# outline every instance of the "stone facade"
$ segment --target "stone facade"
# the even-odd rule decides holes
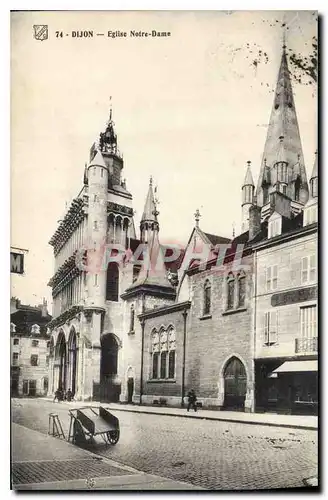
[[[23,305],[17,300],[13,298],[11,305],[11,328],[10,336],[11,338],[11,394],[14,396],[43,396],[47,394],[49,382],[49,358],[50,336],[48,332],[47,325],[51,319],[46,308],[46,303],[38,307]]]

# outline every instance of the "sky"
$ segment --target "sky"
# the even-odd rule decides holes
[[[12,275],[12,294],[29,304],[38,304],[45,296],[51,309],[51,289],[46,285],[55,270],[52,248],[48,243],[65,208],[81,189],[85,164],[88,160],[90,147],[104,127],[108,118],[111,99],[119,146],[124,156],[123,176],[132,195],[137,229],[147,193],[150,174],[158,187],[160,234],[161,242],[186,243],[194,225],[194,213],[198,207],[201,213],[200,227],[206,232],[231,237],[234,225],[237,235],[241,224],[241,187],[246,171],[246,162],[250,160],[256,185],[281,57],[283,34],[282,24],[287,24],[286,43],[288,48],[305,56],[309,54],[312,38],[317,35],[316,16],[311,12],[244,11],[172,12],[16,12],[11,14],[11,245],[27,249],[25,276]],[[293,84],[294,95],[307,173],[310,178],[317,144],[317,105],[314,85]],[[170,31],[171,37],[74,38],[70,35],[73,30],[116,31]],[[33,38],[33,25],[48,24],[49,39],[41,42]],[[65,33],[63,37],[56,37],[56,31]]]

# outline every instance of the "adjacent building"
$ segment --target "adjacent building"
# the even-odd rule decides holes
[[[52,317],[48,314],[46,301],[44,300],[42,305],[35,307],[21,304],[17,298],[11,298],[11,322],[10,326],[11,348],[11,394],[13,397],[22,396],[45,396],[48,392],[50,334],[48,330],[47,325]]]

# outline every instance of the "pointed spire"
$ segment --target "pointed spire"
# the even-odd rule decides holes
[[[286,43],[284,37],[282,54],[272,109],[269,122],[263,156],[262,164],[258,181],[257,192],[259,206],[263,206],[263,198],[262,185],[266,178],[264,159],[266,159],[267,167],[272,168],[278,160],[287,162],[290,168],[299,163],[298,172],[303,186],[307,186],[307,178],[305,168],[301,141],[293,94],[290,71],[289,73],[286,51]],[[308,194],[305,187],[301,197],[304,204],[307,200]]]
[[[153,186],[153,182],[152,177],[151,175],[149,183],[149,187],[147,195],[143,213],[142,215],[141,222],[146,221],[154,221],[157,219],[155,218],[156,206],[154,197]]]
[[[251,170],[251,161],[247,161],[247,168],[245,177],[244,181],[243,186],[249,185],[254,186],[254,183]]]

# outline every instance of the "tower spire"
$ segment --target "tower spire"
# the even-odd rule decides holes
[[[267,170],[271,170],[279,160],[278,157],[281,156],[291,169],[290,182],[294,182],[298,179],[302,187],[299,202],[306,203],[308,196],[307,180],[299,129],[292,88],[291,78],[288,66],[286,50],[286,31],[284,30],[282,43],[283,43],[281,59],[273,102],[262,159],[256,194],[259,206],[263,206],[265,197],[263,185],[270,183]]]
[[[118,148],[117,135],[115,129],[115,124],[113,120],[112,114],[112,96],[110,96],[110,105],[109,118],[106,125],[105,131],[102,133],[100,133],[98,145],[98,149],[103,153],[109,153],[118,157],[119,158],[123,158]]]

